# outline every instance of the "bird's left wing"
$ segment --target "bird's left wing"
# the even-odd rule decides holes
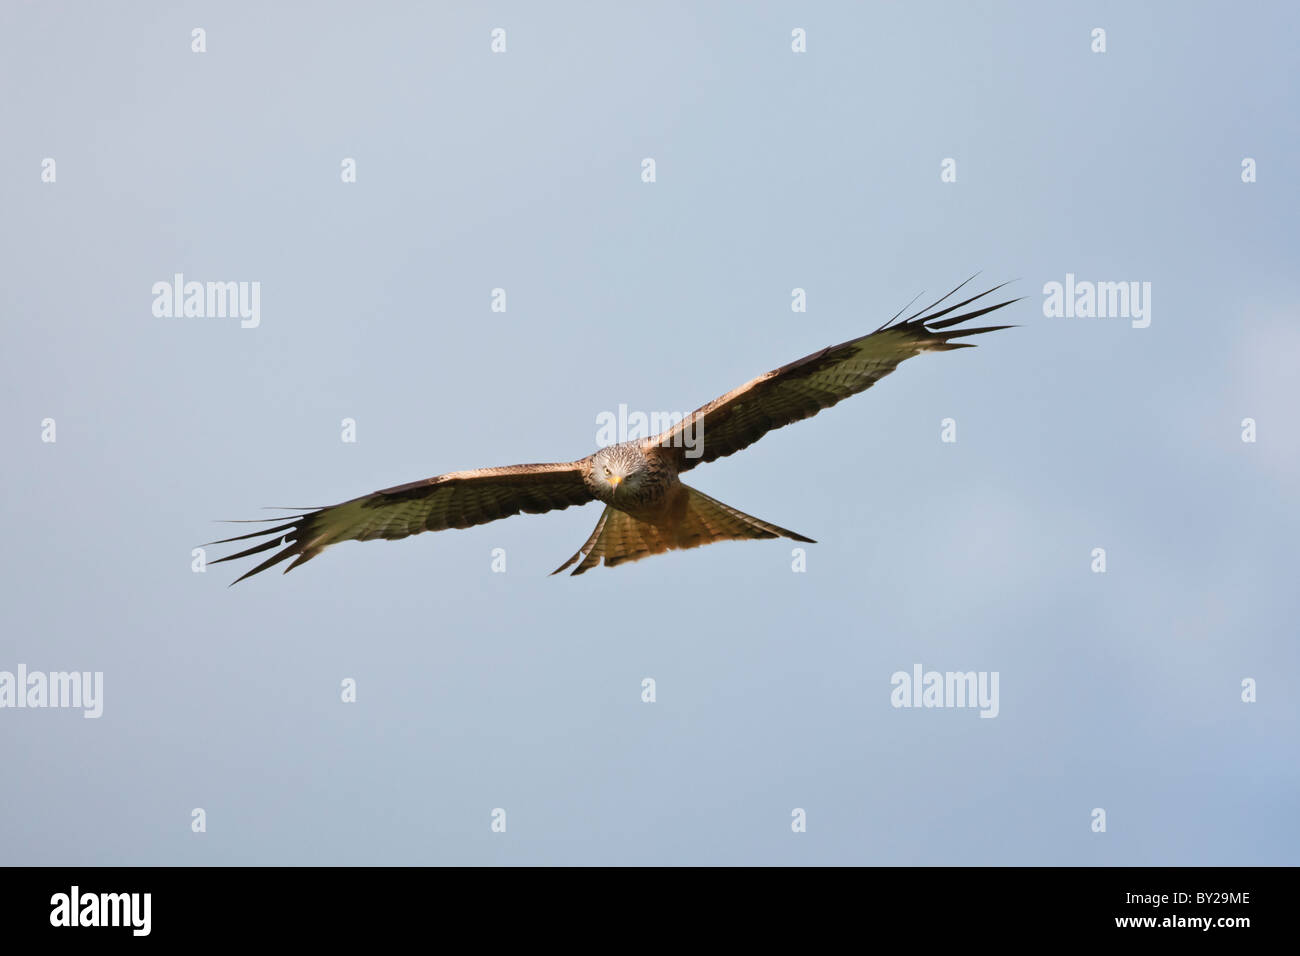
[[[231,583],[235,583],[291,557],[296,559],[285,568],[286,572],[317,555],[327,546],[346,540],[398,539],[423,532],[474,526],[521,513],[541,513],[587,503],[594,499],[582,480],[590,459],[564,463],[526,464],[450,473],[383,490],[336,505],[287,518],[267,520],[284,522],[275,527],[210,543],[219,544],[271,535],[270,539],[211,563],[217,563],[247,557],[284,544],[284,548]]]
[[[930,306],[897,323],[897,315],[873,333],[824,349],[758,377],[696,410],[675,426],[643,443],[646,450],[674,456],[679,472],[730,454],[749,446],[771,430],[808,418],[852,395],[864,391],[907,359],[922,352],[974,347],[970,344],[950,340],[1009,327],[952,328],[957,325],[1012,304],[1017,298],[964,311],[965,307],[1003,287],[998,286],[936,312],[935,308],[967,284],[963,283]]]

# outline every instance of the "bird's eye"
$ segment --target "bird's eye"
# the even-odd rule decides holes
[[[607,465],[605,468],[604,466],[604,472],[605,476],[609,477],[612,474],[610,469]]]

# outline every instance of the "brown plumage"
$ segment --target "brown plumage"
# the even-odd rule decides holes
[[[606,506],[593,532],[581,549],[551,574],[557,574],[582,559],[572,574],[581,574],[604,561],[607,567],[671,550],[692,548],[724,540],[788,537],[801,542],[816,543],[811,539],[747,515],[679,482],[674,482],[672,489],[665,498],[661,509],[638,516],[611,505]]]
[[[285,546],[232,583],[292,558],[286,572],[342,540],[400,539],[420,532],[469,527],[521,513],[540,513],[598,500],[607,504],[594,531],[582,548],[553,574],[576,564],[575,575],[603,563],[612,566],[670,550],[691,548],[723,540],[784,537],[808,543],[812,540],[729,507],[678,481],[679,473],[743,449],[774,429],[807,418],[874,384],[906,359],[922,352],[974,347],[954,339],[1010,327],[1006,325],[953,329],[961,323],[1005,307],[1017,298],[963,312],[959,310],[1003,287],[999,286],[935,312],[938,306],[967,284],[963,283],[947,295],[900,322],[897,315],[872,333],[819,351],[760,376],[693,412],[672,428],[649,439],[611,445],[577,461],[489,468],[439,475],[277,521],[277,526],[211,543],[215,545],[271,535],[269,539],[212,563],[228,561]]]

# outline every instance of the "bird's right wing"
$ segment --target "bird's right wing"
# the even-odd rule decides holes
[[[950,340],[1009,327],[949,328],[1020,301],[1013,299],[961,312],[964,307],[1003,287],[999,286],[938,311],[931,311],[964,286],[965,282],[939,300],[899,323],[896,316],[872,333],[814,353],[758,377],[696,410],[670,429],[644,442],[644,449],[674,456],[679,472],[733,453],[757,441],[769,431],[808,418],[852,395],[862,392],[892,371],[903,361],[922,352],[974,347]]]
[[[587,503],[594,498],[582,480],[590,460],[563,463],[528,464],[450,473],[383,490],[336,505],[293,516],[277,526],[210,543],[219,544],[271,535],[270,539],[235,554],[218,559],[213,564],[250,556],[284,544],[284,548],[231,583],[235,583],[293,556],[285,572],[310,559],[330,545],[347,540],[398,539],[426,531],[465,528],[522,513],[541,513]]]

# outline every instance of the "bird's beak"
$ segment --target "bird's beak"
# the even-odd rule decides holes
[[[614,490],[620,485],[623,479],[621,476],[616,475],[609,478],[609,482]]]

